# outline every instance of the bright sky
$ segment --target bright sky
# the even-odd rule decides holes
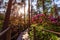
[[[20,13],[24,14],[24,7],[21,7],[18,12],[20,15]],[[26,1],[25,13],[25,14],[29,12],[27,12],[28,10],[28,1]]]
[[[56,3],[59,8],[60,6],[60,0],[55,0],[55,4]]]
[[[60,6],[60,0],[53,0],[55,1],[55,5],[56,3],[59,8]],[[33,1],[35,2],[32,3],[34,7],[35,10],[36,8],[35,3],[36,5],[36,0]],[[28,8],[28,2],[26,0],[26,5],[27,3],[26,8],[27,10]],[[4,2],[8,2],[8,0],[4,0]],[[0,11],[3,11],[5,9],[0,9]],[[19,0],[18,1],[19,3]]]

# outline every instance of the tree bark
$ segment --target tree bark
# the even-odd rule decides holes
[[[45,10],[44,0],[42,0],[43,11],[44,15],[45,13],[46,15]]]
[[[10,21],[9,23],[10,17],[11,10],[12,2],[14,0],[9,0],[8,5],[7,12],[6,10],[5,17],[3,25],[3,30],[4,30],[9,27],[9,25]],[[8,33],[10,35],[9,38],[11,37],[10,33],[11,35],[10,31],[4,34],[6,35],[3,36],[3,40],[10,40],[12,39],[7,39]]]
[[[30,13],[30,0],[28,0],[28,23],[30,28],[30,19],[31,21],[30,16],[31,16]]]
[[[5,17],[3,25],[3,30],[7,28],[9,25],[10,15],[11,11],[12,1],[14,0],[9,0],[8,5],[7,12],[6,10]]]
[[[26,23],[25,16],[26,16],[25,12],[25,8],[26,4],[24,0],[24,31],[26,28]]]
[[[58,14],[56,6],[54,6],[55,17],[57,18],[58,16]]]
[[[54,14],[55,12],[54,16],[57,17],[58,17],[58,15],[57,8],[55,7],[57,7],[54,1],[55,0],[53,0],[54,6],[53,4],[54,8]]]

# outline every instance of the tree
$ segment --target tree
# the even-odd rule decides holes
[[[44,2],[45,4],[45,0],[37,0],[37,8],[38,10],[41,6],[43,8],[43,12],[44,14],[45,7]]]
[[[54,1],[55,0],[53,0],[54,6],[53,4],[54,12],[54,16],[57,17],[58,17],[57,6]]]
[[[52,2],[50,1],[52,0],[37,0],[37,4],[39,4],[37,6],[38,10],[41,6],[43,9],[43,13],[46,14],[50,8],[49,4],[50,6]],[[49,6],[49,7],[48,8],[48,6]]]
[[[30,0],[28,0],[28,27],[30,27],[30,22],[31,24],[30,19],[31,21],[30,10]]]
[[[7,28],[8,26],[9,28],[9,25],[10,21],[9,23],[10,17],[11,10],[12,2],[14,0],[9,0],[8,5],[7,12],[6,10],[5,17],[3,25],[3,30]]]

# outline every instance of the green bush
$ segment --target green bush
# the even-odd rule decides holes
[[[35,26],[35,32],[36,30],[35,35],[37,40],[60,40],[58,39],[59,37],[57,35],[49,32],[41,31],[44,29],[45,29],[49,28],[44,26],[40,25],[42,26],[36,25],[32,25],[32,27],[30,29],[29,36],[30,34],[30,39],[33,40],[34,36],[33,26]],[[52,27],[51,26],[51,28],[52,28]],[[55,29],[55,28],[54,27],[54,29]]]

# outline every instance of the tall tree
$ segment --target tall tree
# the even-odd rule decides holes
[[[45,4],[44,6],[45,0],[42,0],[43,12],[45,14],[46,14],[45,11]]]
[[[54,12],[54,16],[57,17],[58,16],[57,7],[54,1],[55,0],[53,0],[54,6],[53,4]]]
[[[31,22],[30,24],[31,19],[30,10],[30,0],[28,0],[28,23],[30,28],[30,26]]]
[[[10,24],[9,19],[10,21],[10,15],[11,11],[12,3],[13,0],[9,0],[8,5],[7,12],[6,10],[5,17],[3,25],[3,30],[7,28],[8,26],[9,28],[9,22]]]
[[[26,5],[24,1],[24,3],[24,24],[25,22],[25,7]]]
[[[11,10],[12,2],[14,0],[9,0],[6,13],[5,12],[5,17],[3,25],[3,30],[7,28],[8,26],[9,28],[9,25],[10,21],[9,23],[10,17]],[[8,33],[7,35],[8,31],[7,33],[4,34],[6,35],[2,35],[3,39],[1,40],[10,40],[12,39],[8,39],[11,38],[10,31],[9,32],[9,36],[8,38]]]
[[[41,6],[43,9],[43,14],[45,10],[45,0],[37,0],[37,8],[38,10]]]

